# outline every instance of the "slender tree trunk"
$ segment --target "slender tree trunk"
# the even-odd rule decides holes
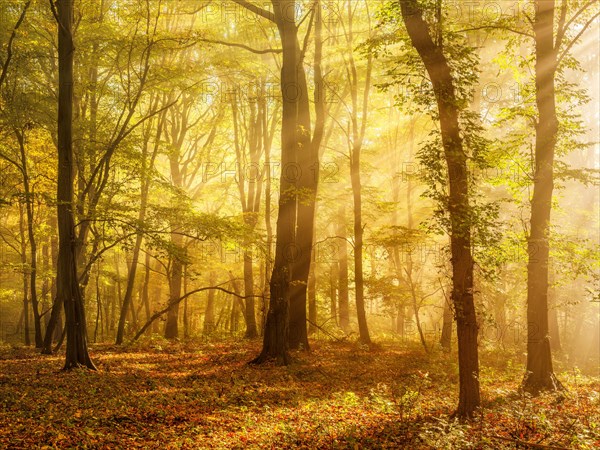
[[[346,334],[349,330],[349,296],[348,292],[349,286],[348,259],[348,248],[346,228],[346,216],[344,207],[340,205],[338,212],[338,226],[337,233],[339,238],[338,259],[338,302],[339,326]]]
[[[444,297],[443,316],[442,331],[441,333],[440,344],[443,350],[447,352],[451,351],[452,342],[453,320],[452,310],[451,306],[450,299]]]
[[[23,305],[23,321],[24,343],[27,346],[31,345],[30,334],[29,311],[29,277],[27,269],[27,246],[25,234],[25,219],[23,211],[23,205],[19,202],[19,208],[20,254],[22,270],[22,283]]]
[[[448,173],[449,189],[450,238],[453,288],[451,294],[455,310],[457,325],[459,368],[459,401],[456,416],[462,419],[472,418],[480,403],[478,347],[477,337],[478,327],[473,295],[473,260],[471,251],[471,232],[468,220],[470,208],[469,199],[467,158],[463,148],[459,124],[459,110],[453,76],[440,41],[436,44],[429,33],[429,27],[416,0],[401,0],[402,16],[412,43],[423,62],[433,86],[438,108],[441,133]]]
[[[329,320],[332,321],[336,325],[338,325],[338,318],[337,307],[338,301],[337,297],[339,277],[338,272],[339,271],[337,262],[332,262],[330,266],[329,276],[330,298],[330,316]]]
[[[23,175],[23,182],[25,198],[25,205],[27,228],[30,252],[30,261],[29,286],[30,298],[33,312],[35,336],[35,347],[40,349],[43,345],[43,341],[41,329],[41,322],[38,302],[36,280],[37,282],[37,243],[34,231],[34,195],[31,190],[27,160],[25,149],[25,134],[17,131],[16,133],[20,151],[21,164]]]
[[[150,284],[150,254],[148,249],[145,257],[145,272],[141,295],[145,314],[146,321],[150,320],[152,313],[151,309],[149,292]],[[150,326],[147,330],[146,334],[149,335],[153,332]]]
[[[350,172],[353,197],[354,227],[354,242],[355,298],[360,342],[365,345],[370,345],[371,343],[366,316],[364,293],[363,253],[364,247],[363,239],[364,227],[362,216],[361,154],[367,122],[368,112],[368,102],[371,84],[372,56],[368,56],[362,103],[359,103],[359,77],[353,54],[355,50],[354,40],[353,19],[354,12],[352,2],[347,3],[348,24],[346,37],[348,54],[347,72],[349,73],[350,90],[352,103],[350,114],[351,129],[349,133],[350,153]]]
[[[151,182],[151,178],[149,172],[152,168],[159,149],[159,143],[161,138],[163,123],[165,115],[163,113],[158,120],[154,149],[148,162],[148,149],[150,137],[150,126],[145,136],[142,154],[141,182],[140,189],[140,208],[138,214],[138,226],[142,226],[146,217],[146,213],[148,204],[148,196]],[[127,285],[117,329],[116,344],[119,345],[123,343],[124,333],[127,311],[131,304],[132,300],[139,257],[143,236],[142,229],[137,234],[133,250],[131,263],[128,269]],[[158,106],[158,95],[157,97],[154,109]]]
[[[203,332],[206,336],[211,333],[215,330],[215,290],[211,289],[207,293],[207,302],[205,315],[204,317]],[[209,277],[209,285],[214,286],[216,282],[216,273],[213,271],[211,271]]]
[[[354,258],[355,298],[360,342],[365,345],[370,345],[371,341],[368,328],[366,316],[364,297],[363,260],[363,234],[364,232],[362,220],[362,199],[360,175],[360,148],[355,148],[352,153],[351,174],[354,204]]]
[[[60,335],[62,334],[62,315],[61,313],[63,306],[57,299],[57,285],[56,276],[53,276],[51,283],[50,294],[52,301],[52,306],[50,316],[46,328],[41,353],[49,355],[52,354],[52,342],[60,339]],[[50,249],[52,265],[55,274],[57,273],[58,257],[58,238],[55,236],[50,236]],[[52,216],[49,224],[52,229],[57,229],[57,224],[56,217]]]
[[[307,291],[308,299],[309,325],[308,330],[308,334],[314,334],[317,330],[317,325],[318,317],[316,284],[317,280],[315,267],[316,263],[313,255],[313,262],[312,262],[309,274]],[[314,256],[314,250],[313,253]]]
[[[82,366],[95,370],[96,368],[89,355],[87,344],[87,329],[83,300],[78,280],[76,254],[76,240],[73,205],[73,159],[72,136],[73,96],[73,64],[74,48],[72,31],[73,3],[68,0],[57,0],[59,84],[58,93],[58,145],[57,208],[59,243],[57,283],[57,299],[64,304],[66,324],[67,345],[64,370]]]

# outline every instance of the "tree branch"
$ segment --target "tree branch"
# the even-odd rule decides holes
[[[561,62],[570,50],[583,34],[596,19],[600,16],[600,12],[598,12],[587,22],[585,24],[578,34],[571,40],[557,60],[557,68]]]
[[[245,0],[231,0],[235,3],[274,23],[275,23],[275,15],[269,11],[253,4]]]
[[[6,59],[2,65],[2,71],[0,74],[0,88],[3,82],[7,75],[9,64],[11,60],[12,56],[12,45],[14,40],[16,36],[17,31],[21,25],[24,19],[31,2],[31,0],[28,0],[25,5],[12,31],[11,35],[7,44],[7,54]]]
[[[152,323],[160,317],[168,312],[175,306],[185,299],[196,293],[208,290],[219,290],[228,294],[232,295],[241,299],[252,297],[260,298],[263,296],[261,295],[243,296],[238,294],[235,292],[225,289],[219,286],[226,284],[230,284],[231,280],[228,281],[221,284],[221,285],[205,287],[196,289],[187,293],[176,300],[175,301],[171,301],[167,307],[153,314],[148,320],[145,324],[138,332],[130,342],[131,343],[135,342],[148,328]]]
[[[209,39],[203,38],[198,38],[198,41],[203,42],[214,44],[223,45],[231,47],[236,47],[244,49],[256,54],[281,53],[282,53],[283,49],[271,49],[273,48],[265,49],[256,49],[240,43],[235,43],[218,40]]]

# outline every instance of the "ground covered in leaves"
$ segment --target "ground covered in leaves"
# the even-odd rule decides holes
[[[273,365],[251,366],[246,363],[259,352],[259,343],[227,341],[172,344],[156,339],[128,348],[93,346],[91,352],[99,371],[76,370],[66,373],[59,371],[63,356],[47,357],[21,347],[0,347],[0,448],[259,448],[325,448],[490,449],[513,448],[557,448],[590,449],[600,445],[600,380],[572,370],[558,374],[569,391],[564,394],[550,394],[534,399],[516,393],[523,367],[506,354],[491,353],[482,355],[482,391],[484,405],[476,421],[468,425],[448,419],[457,397],[457,371],[454,355],[436,354],[427,357],[419,348],[389,343],[370,351],[349,343],[315,342],[311,353],[294,354],[296,362],[287,368]]]

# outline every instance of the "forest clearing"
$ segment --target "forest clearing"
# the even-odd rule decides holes
[[[99,0],[0,0],[0,448],[214,448],[591,449],[600,445],[600,2],[595,0]]]

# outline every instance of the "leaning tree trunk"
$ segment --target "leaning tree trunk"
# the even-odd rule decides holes
[[[83,299],[78,280],[76,256],[76,238],[73,212],[73,159],[72,136],[73,96],[73,65],[74,47],[72,31],[73,3],[68,0],[57,0],[59,88],[58,86],[58,164],[57,187],[57,209],[59,244],[57,275],[57,300],[63,303],[65,312],[67,344],[64,370],[82,366],[95,370],[96,368],[88,353],[86,322]]]
[[[538,112],[538,121],[536,125],[535,152],[535,169],[533,193],[531,204],[530,232],[528,240],[527,295],[527,316],[528,330],[526,375],[523,381],[523,390],[535,395],[544,390],[555,390],[563,387],[554,375],[552,362],[548,318],[548,285],[549,241],[551,206],[553,190],[553,162],[558,130],[558,120],[556,114],[555,85],[555,75],[557,67],[557,58],[554,46],[554,1],[536,1],[534,24],[535,48],[535,72],[536,104]]]
[[[423,18],[423,13],[415,0],[401,0],[402,16],[412,43],[423,62],[432,83],[438,108],[441,134],[448,173],[449,185],[448,209],[451,223],[450,236],[453,287],[451,296],[454,304],[457,326],[459,369],[459,403],[455,415],[461,419],[472,418],[476,409],[480,404],[478,350],[477,336],[478,328],[473,295],[473,263],[471,244],[471,233],[469,221],[469,196],[467,158],[463,148],[459,124],[459,108],[457,102],[455,84],[448,61],[444,55],[441,43],[435,44],[429,32],[429,26]]]

